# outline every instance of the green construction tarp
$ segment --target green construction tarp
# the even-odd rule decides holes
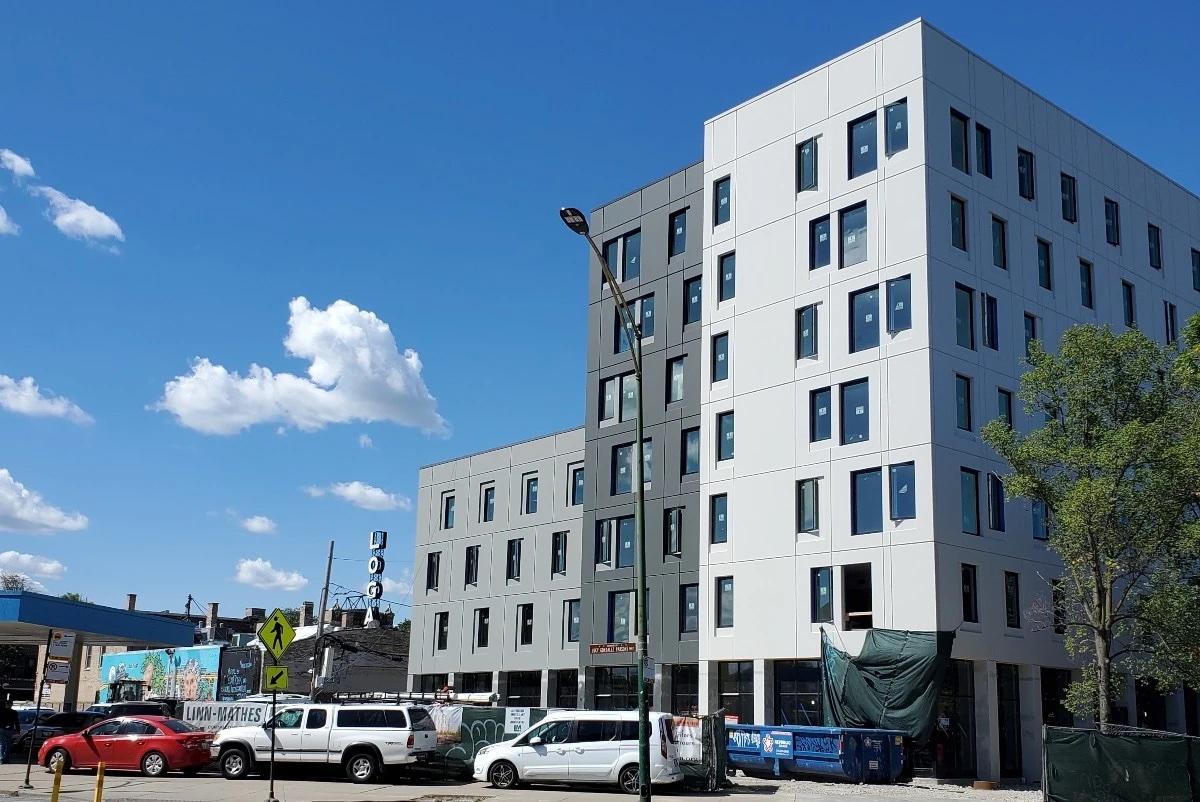
[[[1052,802],[1186,802],[1196,799],[1197,740],[1180,736],[1107,735],[1093,730],[1046,728],[1044,742],[1046,771],[1044,778],[1045,798]]]
[[[938,697],[954,639],[954,632],[925,632],[879,629],[867,630],[863,646],[858,656],[853,657],[829,643],[826,633],[822,630],[822,686],[825,726],[898,730],[906,733],[918,743],[924,742],[932,731]]]

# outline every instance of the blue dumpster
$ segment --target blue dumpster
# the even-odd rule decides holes
[[[894,782],[902,771],[904,754],[902,733],[883,730],[863,730],[840,728],[727,724],[726,729],[726,752],[728,765],[749,774],[784,774],[817,776],[854,782],[885,783]]]
[[[862,755],[864,782],[871,783],[893,783],[899,778],[903,770],[905,758],[904,734],[898,731],[861,729],[853,731],[859,734]]]

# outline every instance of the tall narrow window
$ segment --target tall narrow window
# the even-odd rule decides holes
[[[517,606],[518,618],[518,646],[524,646],[532,645],[533,641],[534,620],[534,605],[531,603],[527,604],[521,604]]]
[[[989,528],[995,531],[1005,531],[1005,499],[1002,479],[994,473],[987,474],[988,500]]]
[[[1038,339],[1037,326],[1037,318],[1027,311],[1024,315],[1024,334],[1025,356],[1026,360],[1030,360],[1032,353],[1032,343]]]
[[[720,225],[729,221],[731,217],[731,177],[725,177],[716,181],[713,186],[714,225]]]
[[[849,136],[848,173],[848,178],[853,179],[876,169],[877,161],[876,112],[870,114],[852,121],[848,125]]]
[[[816,138],[811,138],[801,143],[797,148],[797,191],[799,192],[816,189],[818,185],[818,164],[817,159],[818,147]]]
[[[612,566],[612,545],[616,521],[612,519],[597,521],[595,543],[595,565]]]
[[[724,381],[729,378],[729,355],[728,350],[729,336],[726,332],[712,337],[712,382]]]
[[[833,619],[833,567],[815,567],[810,569],[811,609],[811,623],[830,623]]]
[[[436,649],[439,651],[445,651],[448,647],[449,612],[440,612],[435,615],[436,639]]]
[[[1007,225],[1005,221],[993,215],[992,220],[992,238],[993,264],[998,268],[1007,270]]]
[[[440,552],[431,552],[427,554],[427,569],[426,590],[436,590],[439,588],[440,570]]]
[[[1004,576],[1005,608],[1006,614],[1006,626],[1010,628],[1021,628],[1019,582],[1019,575],[1014,572],[1005,571]]]
[[[616,568],[622,568],[632,567],[635,565],[636,539],[635,519],[632,515],[617,519],[616,524],[617,547],[616,552]]]
[[[1153,224],[1148,224],[1148,250],[1150,266],[1155,269],[1162,269],[1162,246],[1161,229],[1157,226]]]
[[[614,274],[614,278],[618,281],[622,280],[619,274],[621,273],[620,257],[620,238],[606,241],[603,247],[604,262]]]
[[[997,396],[998,418],[1003,421],[1008,428],[1012,428],[1013,424],[1013,397],[1011,391],[1006,390],[1001,388],[997,388]]]
[[[1094,299],[1093,280],[1094,276],[1093,265],[1085,260],[1079,259],[1079,274],[1081,302],[1084,307],[1090,309],[1094,309]]]
[[[882,469],[874,468],[850,473],[851,487],[851,512],[852,534],[857,535],[882,532],[883,528],[882,499]]]
[[[879,343],[878,300],[878,286],[876,285],[850,294],[849,302],[851,319],[849,349],[850,353],[877,347]]]
[[[686,240],[687,208],[676,212],[671,215],[669,221],[668,258],[677,256],[683,253],[686,247]]]
[[[818,352],[818,317],[817,306],[814,304],[803,307],[797,311],[797,333],[797,358],[801,359],[815,357]]]
[[[867,379],[841,384],[841,444],[847,444],[866,441],[869,437],[869,384]]]
[[[1062,216],[1065,221],[1073,223],[1078,221],[1077,183],[1075,177],[1061,172],[1060,177]]]
[[[1063,578],[1055,578],[1050,581],[1051,589],[1052,622],[1053,632],[1057,635],[1061,635],[1065,634],[1065,603],[1064,592],[1062,586]]]
[[[891,520],[904,520],[916,518],[915,482],[915,465],[912,461],[889,466],[890,516]]]
[[[911,276],[904,276],[894,279],[888,280],[886,284],[888,310],[887,315],[887,329],[890,334],[911,329],[912,325],[911,296]]]
[[[825,387],[810,392],[809,404],[810,410],[809,420],[810,438],[811,443],[831,439],[831,388]]]
[[[620,391],[620,377],[609,377],[601,381],[599,404],[599,419],[601,423],[608,421],[615,421],[617,417],[618,404]]]
[[[816,532],[819,528],[819,508],[818,481],[815,477],[801,480],[796,483],[797,493],[797,528],[800,533]]]
[[[1177,308],[1175,304],[1168,301],[1164,301],[1164,316],[1165,338],[1168,345],[1172,345],[1176,343],[1178,339],[1177,314]]]
[[[636,416],[639,386],[635,373],[629,373],[619,377],[620,387],[619,418],[624,421],[634,420]]]
[[[464,583],[465,586],[473,586],[478,584],[479,563],[480,545],[472,545],[465,548]]]
[[[622,280],[626,281],[640,277],[640,231],[634,231],[622,236]]]
[[[609,592],[609,610],[608,643],[626,643],[631,641],[634,629],[633,622],[633,614],[635,606],[633,591]]]
[[[1191,252],[1192,279],[1193,289],[1200,293],[1200,250],[1192,249]]]
[[[702,280],[700,275],[684,281],[684,326],[701,321],[702,305],[701,300]]]
[[[680,633],[693,633],[698,631],[699,623],[699,604],[698,585],[694,584],[680,585]]]
[[[998,302],[996,297],[988,294],[982,294],[982,320],[983,342],[984,346],[993,350],[998,350],[999,327]]]
[[[611,464],[612,475],[611,482],[611,495],[617,495],[631,493],[633,489],[634,444],[628,443],[613,446]]]
[[[732,577],[718,577],[716,581],[716,627],[721,628],[733,627],[734,623],[734,581]]]
[[[728,498],[726,494],[717,494],[710,497],[710,541],[715,544],[724,543],[728,541]]]
[[[567,564],[568,532],[556,532],[552,533],[551,564],[551,573],[565,575],[567,571]]]
[[[723,302],[732,299],[735,294],[735,281],[736,259],[735,253],[731,252],[718,257],[718,266],[719,279],[718,288],[718,302]]]
[[[960,490],[962,529],[963,534],[980,535],[979,522],[978,472],[964,467],[960,471]]]
[[[640,474],[642,483],[648,485],[652,483],[653,469],[653,447],[654,443],[652,438],[645,438],[643,441],[643,460]]]
[[[1122,300],[1123,320],[1126,327],[1133,328],[1137,327],[1135,290],[1134,286],[1128,281],[1122,281]]]
[[[1018,149],[1017,154],[1018,188],[1021,197],[1030,200],[1035,199],[1035,168],[1034,157],[1032,153],[1023,149]]]
[[[697,474],[700,468],[700,428],[691,428],[682,431],[681,468],[681,474],[685,476]]]
[[[731,410],[717,415],[717,453],[716,458],[718,462],[733,459],[734,455],[734,414]]]
[[[682,552],[682,532],[684,507],[668,508],[664,512],[664,555],[680,556]]]
[[[583,466],[576,467],[571,470],[571,479],[570,502],[571,506],[577,506],[584,504],[586,487],[585,478],[585,470]]]
[[[1032,525],[1032,533],[1034,538],[1040,540],[1045,540],[1049,538],[1050,524],[1050,520],[1047,507],[1044,501],[1038,500],[1034,500],[1031,505]]]
[[[976,122],[975,130],[976,134],[976,168],[979,173],[987,178],[992,178],[992,146],[990,129]]]
[[[955,248],[963,251],[967,251],[967,229],[966,202],[960,198],[951,195],[950,200],[951,243]]]
[[[519,581],[521,577],[521,565],[522,539],[517,538],[508,540],[507,544],[506,563],[506,580],[511,581]]]
[[[962,614],[964,622],[973,623],[979,623],[977,589],[977,566],[964,563],[961,565],[962,605]]]
[[[973,319],[974,291],[970,288],[960,284],[956,284],[956,337],[958,345],[975,351],[975,341]]]
[[[482,488],[481,493],[481,516],[482,522],[493,522],[495,514],[495,501],[496,489],[494,485],[487,485]]]
[[[973,431],[972,408],[972,393],[971,378],[956,373],[955,380],[956,414],[957,426],[960,430]]]
[[[1037,257],[1039,285],[1046,290],[1053,290],[1052,261],[1051,247],[1050,243],[1041,239],[1037,239]]]
[[[538,477],[534,476],[526,477],[524,486],[525,490],[524,510],[526,514],[535,514],[538,509]]]
[[[577,599],[566,600],[564,607],[564,612],[565,638],[567,643],[575,643],[579,641],[580,635],[581,611],[581,601]]]
[[[476,608],[475,615],[475,644],[476,648],[486,648],[489,644],[489,640],[490,608]]]
[[[686,356],[679,356],[668,361],[667,366],[668,382],[667,403],[674,403],[684,400]]]
[[[839,211],[839,220],[841,243],[841,247],[839,267],[843,268],[864,262],[868,257],[867,230],[867,207],[866,202]]]
[[[908,145],[908,117],[907,102],[906,98],[885,106],[885,153],[889,156],[907,149]]]
[[[1120,244],[1120,223],[1119,204],[1115,201],[1105,197],[1104,203],[1105,213],[1105,228],[1106,242],[1111,245],[1115,246]]]
[[[968,118],[956,110],[950,109],[950,146],[952,167],[969,174]]]
[[[831,260],[830,249],[830,219],[827,215],[810,222],[809,251],[809,266],[810,270],[828,266]]]
[[[445,530],[453,529],[455,524],[455,495],[446,493],[443,497],[442,524],[442,529]]]

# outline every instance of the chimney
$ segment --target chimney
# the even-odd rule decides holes
[[[303,627],[312,626],[314,623],[314,602],[310,601],[304,601],[301,606],[299,618],[299,626]]]
[[[128,593],[127,596],[126,609],[129,611],[136,611],[137,593]]]
[[[208,609],[205,623],[207,631],[207,639],[211,641],[216,639],[218,623],[218,617],[219,603],[211,601],[208,605]]]

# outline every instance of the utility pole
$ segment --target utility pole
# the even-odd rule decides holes
[[[317,622],[317,632],[314,641],[314,650],[312,666],[312,680],[310,688],[310,699],[314,700],[318,689],[318,676],[323,676],[324,662],[322,658],[321,643],[324,632],[325,618],[330,586],[332,563],[334,554],[335,540],[330,540],[325,578],[320,601]]]

